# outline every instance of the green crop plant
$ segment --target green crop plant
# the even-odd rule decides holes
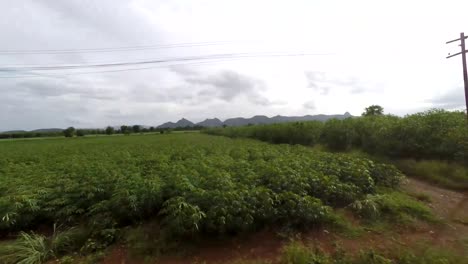
[[[136,135],[129,137],[96,137],[0,142],[0,232],[17,232],[25,230],[34,230],[41,225],[59,223],[65,226],[84,225],[89,231],[89,238],[82,250],[93,252],[113,243],[119,235],[120,228],[155,220],[161,224],[161,233],[172,234],[168,237],[193,236],[201,234],[232,234],[260,229],[267,226],[308,227],[332,223],[335,219],[332,207],[344,207],[371,194],[376,194],[379,186],[391,188],[397,187],[403,176],[395,167],[378,163],[365,158],[317,151],[300,145],[275,145],[247,139],[232,139],[201,134],[173,134]]]

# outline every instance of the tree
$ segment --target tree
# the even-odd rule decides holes
[[[75,128],[73,127],[69,127],[63,131],[65,137],[73,137],[75,134]]]
[[[124,125],[123,124],[120,128],[120,133],[125,134],[129,133],[129,129],[130,129],[128,126]]]
[[[84,130],[80,129],[76,131],[76,135],[79,137],[81,137],[85,135],[85,134]]]
[[[115,132],[113,127],[109,126],[105,129],[105,133],[108,135],[111,135],[115,133],[113,132]]]
[[[132,129],[134,133],[139,133],[140,131],[140,126],[138,125],[134,125],[133,124]]]
[[[155,131],[155,127],[151,126],[149,129],[150,132],[154,132]]]
[[[365,112],[361,114],[363,115],[361,116],[379,116],[383,115],[384,111],[383,107],[382,107],[378,105],[372,105],[370,106],[365,108]]]

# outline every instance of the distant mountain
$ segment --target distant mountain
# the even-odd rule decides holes
[[[12,130],[10,131],[6,131],[0,132],[1,133],[8,134],[23,133],[28,132],[24,130]]]
[[[223,122],[217,118],[212,118],[214,119],[205,119],[204,121],[197,123],[196,124],[196,125],[206,127],[215,127],[222,126],[223,124]]]
[[[63,130],[64,129],[56,128],[46,128],[44,129],[38,129],[29,131],[23,130],[16,130],[6,131],[0,132],[1,133],[7,134],[24,133],[30,132],[33,133],[51,133],[62,132]]]
[[[217,118],[207,119],[203,121],[196,124],[197,125],[205,127],[216,127],[225,125],[228,126],[243,126],[251,124],[253,125],[279,123],[290,122],[313,121],[326,121],[330,119],[345,119],[353,116],[348,112],[347,112],[342,115],[339,114],[335,115],[322,115],[324,114],[317,115],[295,116],[282,116],[278,115],[270,118],[266,116],[262,115],[257,115],[250,118],[246,118],[240,117],[227,119],[223,122]],[[172,128],[192,126],[195,124],[184,118],[175,123],[171,122],[164,123],[157,128]]]
[[[188,120],[184,118],[183,118],[176,122],[177,123],[169,122],[165,123],[157,127],[158,128],[169,128],[186,127],[191,127],[195,126],[195,124]]]
[[[46,128],[44,129],[38,129],[30,131],[30,132],[43,133],[61,132],[63,131],[63,129],[57,128]]]
[[[175,123],[171,122],[167,122],[162,124],[158,126],[156,127],[158,128],[174,128],[176,127]]]

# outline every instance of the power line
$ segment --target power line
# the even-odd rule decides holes
[[[269,57],[289,57],[306,56],[329,55],[331,54],[315,54],[299,53],[285,54],[263,53],[234,53],[230,54],[217,54],[205,56],[186,57],[167,59],[163,59],[134,62],[125,62],[101,64],[68,65],[58,66],[27,67],[4,68],[0,68],[0,72],[2,71],[7,72],[28,71],[65,70],[73,70],[91,68],[103,68],[127,66],[131,66],[151,64],[159,64],[170,63],[164,66],[164,67],[177,65],[176,62],[185,62],[194,61],[209,62],[215,60],[216,63],[223,60],[248,58]],[[120,69],[107,71],[103,71],[80,73],[68,73],[68,75],[72,75],[96,73],[142,70],[143,69],[158,68],[153,66],[153,67],[140,68]],[[20,75],[18,76],[0,76],[2,78],[33,77],[40,77],[42,76],[30,75]]]
[[[69,70],[87,68],[113,67],[124,66],[129,66],[145,64],[164,63],[168,62],[198,60],[209,59],[222,58],[236,56],[243,56],[249,53],[230,53],[228,54],[216,54],[200,56],[182,57],[171,58],[159,59],[155,59],[142,61],[128,62],[118,62],[104,63],[82,64],[70,64],[50,66],[35,66],[13,67],[0,67],[0,71],[34,70]]]
[[[16,55],[23,54],[21,55],[38,54],[59,54],[82,53],[89,53],[110,52],[131,51],[135,51],[157,49],[164,49],[186,47],[193,47],[206,46],[221,45],[231,43],[227,41],[218,41],[214,42],[205,42],[185,43],[158,45],[131,46],[122,47],[104,48],[75,49],[47,49],[39,50],[41,49],[31,50],[0,50],[0,55]]]
[[[0,77],[0,79],[8,79],[25,78],[44,77],[57,78],[77,75],[81,75],[101,73],[110,73],[119,72],[132,71],[147,70],[159,68],[168,68],[176,66],[197,65],[211,64],[215,63],[222,62],[237,60],[237,58],[232,58],[230,59],[221,59],[208,61],[196,62],[186,63],[182,63],[163,65],[159,65],[147,67],[131,68],[112,70],[97,71],[81,72],[76,72],[61,74],[41,74],[32,72],[28,75],[10,76]]]

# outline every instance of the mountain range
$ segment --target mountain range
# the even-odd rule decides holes
[[[158,126],[157,128],[178,128],[199,126],[204,127],[220,127],[225,125],[228,126],[239,126],[264,124],[268,124],[290,122],[313,121],[324,121],[335,118],[336,119],[343,119],[353,117],[349,112],[343,114],[329,115],[322,115],[324,114],[316,115],[294,116],[282,116],[280,115],[269,117],[262,115],[257,115],[250,118],[236,117],[238,118],[230,118],[223,121],[217,118],[206,119],[202,122],[194,123],[184,118],[183,118],[176,122],[167,122]],[[23,130],[0,131],[0,133],[9,133],[9,134],[30,132],[43,133],[49,133],[62,132],[64,129],[56,128],[47,128],[43,129],[38,129],[29,131]],[[114,129],[120,129],[120,126],[115,126]],[[143,128],[149,128],[149,126],[141,126]]]
[[[263,115],[257,115],[250,118],[244,118],[240,117],[227,119],[224,122],[217,118],[207,119],[201,122],[195,123],[183,118],[176,122],[167,122],[157,127],[158,128],[167,128],[190,127],[196,126],[211,127],[219,127],[224,125],[229,126],[239,126],[264,124],[281,123],[288,122],[311,121],[325,121],[331,119],[344,119],[349,117],[353,117],[348,111],[342,115],[339,114],[335,115],[316,115],[294,116],[282,116],[278,115],[271,118]]]
[[[60,128],[46,128],[44,129],[37,129],[28,131],[24,130],[16,130],[4,131],[0,132],[1,133],[15,134],[16,133],[28,133],[26,132],[33,133],[56,133],[61,132],[64,130]]]

